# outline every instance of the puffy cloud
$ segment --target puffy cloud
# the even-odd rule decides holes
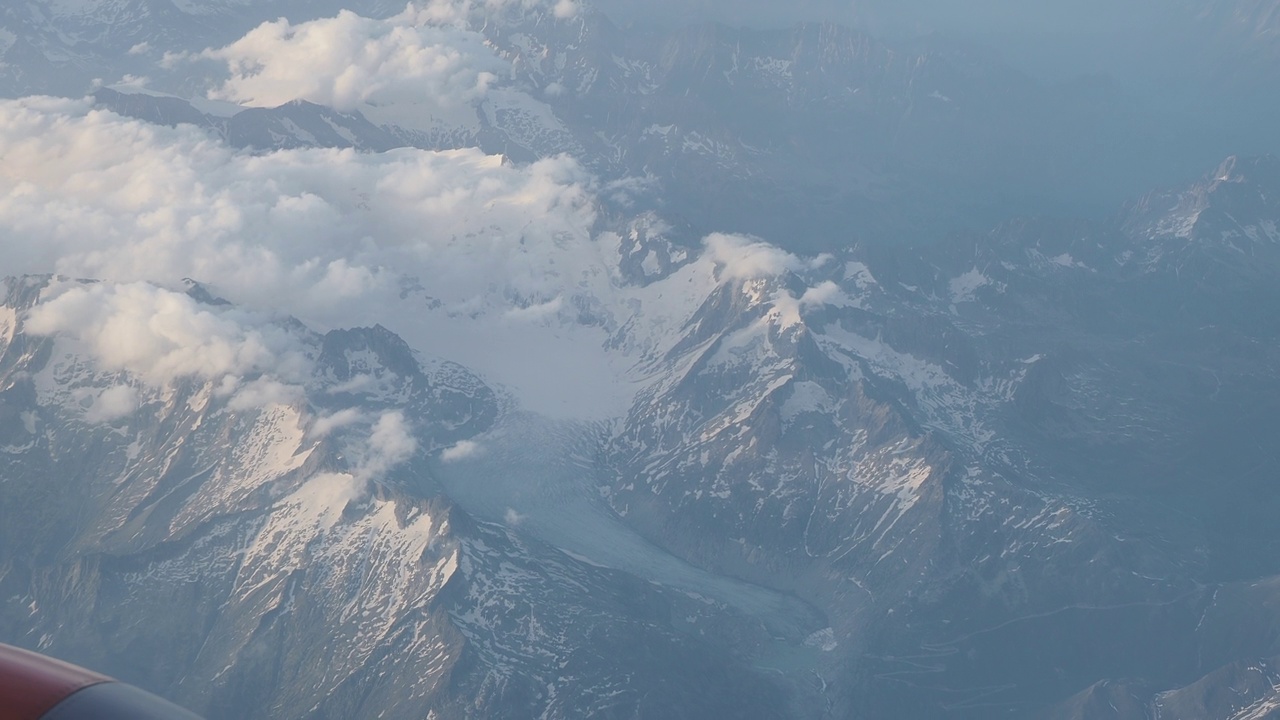
[[[375,415],[352,408],[316,420],[311,429],[312,435],[325,436],[339,429],[360,425],[367,434],[357,430],[347,430],[342,437],[344,452],[350,460],[351,473],[343,475],[350,483],[348,500],[363,498],[371,482],[379,479],[392,469],[410,460],[417,451],[418,445],[411,424],[401,411],[390,411]]]
[[[235,308],[203,307],[186,295],[144,283],[119,284],[54,285],[45,293],[48,297],[30,311],[25,324],[27,332],[37,335],[63,335],[83,344],[105,370],[127,372],[150,384],[163,387],[184,378],[221,382],[227,390],[236,390],[240,378],[270,373],[293,380],[302,380],[310,373],[310,364],[293,335],[244,311]],[[123,396],[108,398],[113,407],[120,407]]]
[[[569,157],[554,157],[523,166],[474,150],[439,152],[404,149],[376,155],[329,149],[279,151],[258,155],[237,151],[192,126],[158,127],[93,108],[89,101],[28,98],[0,103],[0,230],[0,264],[7,273],[49,273],[122,282],[151,281],[172,287],[187,276],[205,281],[213,292],[247,308],[295,316],[316,330],[380,323],[398,332],[420,351],[448,356],[499,381],[521,384],[559,404],[565,397],[547,377],[560,369],[579,383],[595,378],[592,398],[601,398],[613,371],[583,354],[604,341],[590,338],[572,346],[544,336],[547,324],[575,321],[584,305],[578,297],[607,297],[617,262],[596,239],[595,179]],[[549,369],[540,371],[510,349],[524,326],[534,335],[518,341],[536,343]]]
[[[802,310],[825,305],[849,305],[850,300],[835,282],[825,281],[816,286],[808,288],[797,298],[787,290],[779,289],[772,297],[773,314],[783,327],[788,327],[802,322]]]
[[[638,385],[622,378],[636,366],[632,354],[650,350],[694,311],[716,279],[743,279],[805,268],[799,258],[757,240],[718,234],[706,239],[705,261],[691,263],[676,287],[629,287],[619,270],[619,244],[597,228],[597,193],[615,194],[634,189],[617,183],[603,188],[571,157],[552,157],[524,166],[474,150],[432,152],[407,148],[374,155],[327,148],[245,153],[193,126],[159,127],[96,109],[90,100],[28,98],[0,102],[0,266],[8,273],[54,273],[124,283],[119,292],[82,287],[50,301],[40,327],[80,338],[107,362],[158,384],[189,376],[213,380],[237,403],[289,402],[299,381],[278,372],[279,357],[297,357],[260,318],[195,305],[183,295],[131,285],[142,280],[169,287],[190,276],[247,310],[292,315],[317,330],[382,323],[428,355],[444,355],[511,389],[528,408],[558,416],[603,417],[624,411]],[[298,96],[340,106],[439,93],[461,104],[473,100],[491,54],[465,25],[477,13],[530,9],[570,13],[573,3],[542,0],[427,2],[388,21],[347,14],[308,23],[269,22],[230,46],[208,52],[234,71],[223,93],[268,104]],[[633,337],[619,341],[613,334],[625,327]],[[100,293],[98,308],[81,294]],[[110,322],[110,336],[92,328]],[[321,434],[337,426],[320,419]],[[355,377],[349,390],[372,381]]]
[[[285,19],[264,23],[227,47],[203,51],[202,57],[226,62],[231,76],[209,97],[248,105],[274,107],[298,98],[347,112],[376,97],[379,102],[428,101],[438,106],[466,105],[481,97],[494,78],[508,67],[491,52],[481,34],[450,25],[432,25],[452,14],[435,4],[425,9],[411,8],[391,19],[370,19],[345,10],[335,17],[294,24]]]
[[[202,306],[186,294],[143,283],[54,283],[43,292],[42,301],[27,314],[25,330],[34,335],[56,336],[78,345],[81,351],[95,359],[101,371],[126,373],[141,383],[160,388],[188,379],[211,384],[219,396],[226,397],[230,409],[241,410],[276,403],[292,404],[303,400],[303,385],[311,374],[311,362],[299,338],[264,317],[228,306]],[[100,392],[86,409],[85,420],[91,423],[110,422],[133,413],[139,405],[138,391],[130,385],[117,385]]]
[[[363,418],[363,413],[354,408],[348,408],[316,419],[311,428],[311,433],[318,437],[323,437],[338,429],[349,426],[358,422]]]
[[[553,13],[557,18],[566,19],[575,17],[580,9],[578,3],[574,0],[557,0],[553,8]]]
[[[547,322],[554,318],[558,317],[564,306],[563,297],[558,296],[548,301],[532,304],[528,306],[512,308],[505,313],[504,317],[509,320],[520,322],[529,322],[534,323]]]
[[[828,280],[806,290],[799,299],[801,306],[817,306],[847,301],[843,292],[836,283]]]
[[[87,101],[30,98],[0,102],[0,158],[0,264],[10,273],[53,273],[125,283],[120,289],[80,287],[51,300],[34,326],[78,336],[101,353],[109,367],[127,368],[155,383],[186,376],[227,377],[225,389],[247,404],[290,401],[294,378],[257,376],[276,372],[284,342],[256,317],[232,318],[229,310],[198,306],[183,294],[130,283],[146,281],[173,286],[186,276],[207,282],[213,292],[251,311],[293,315],[316,330],[381,323],[400,334],[418,351],[446,356],[515,391],[528,408],[563,417],[606,417],[625,410],[637,386],[621,379],[635,364],[620,352],[644,352],[695,310],[713,282],[807,271],[808,262],[757,239],[717,234],[706,238],[704,257],[682,275],[680,288],[629,288],[619,271],[618,243],[597,232],[596,180],[572,159],[560,156],[521,166],[475,150],[439,152],[405,149],[375,155],[328,149],[287,150],[255,155],[237,150],[191,126],[158,127],[96,109]],[[623,325],[636,341],[606,345]]]
[[[396,411],[383,413],[373,426],[365,454],[360,463],[357,473],[359,477],[372,478],[380,475],[410,459],[417,450],[417,442],[403,413]]]
[[[444,450],[441,454],[441,460],[446,463],[457,462],[477,456],[482,453],[482,446],[475,442],[468,440],[463,440]]]
[[[789,271],[797,271],[805,268],[805,263],[794,255],[760,240],[734,235],[715,233],[704,239],[704,246],[707,257],[714,261],[720,269],[721,277],[728,279],[749,279],[780,275]]]
[[[227,373],[245,403],[287,399],[290,378],[253,384],[254,372],[273,370],[279,346],[261,346],[274,336],[257,321],[229,322],[226,311],[197,307],[185,295],[127,284],[146,280],[171,287],[187,276],[208,283],[213,292],[251,310],[292,315],[317,330],[382,323],[428,354],[443,354],[512,389],[532,408],[558,416],[603,417],[624,410],[637,386],[618,380],[634,363],[605,348],[612,332],[648,305],[673,328],[702,301],[703,285],[719,279],[739,279],[805,270],[804,261],[756,239],[714,234],[705,240],[705,258],[677,293],[622,287],[617,243],[597,233],[596,180],[569,157],[556,157],[521,166],[475,150],[439,152],[405,149],[375,155],[332,149],[287,150],[255,155],[237,150],[191,126],[158,127],[96,109],[87,101],[28,98],[0,103],[0,233],[0,263],[9,273],[55,273],[126,283],[119,292],[83,287],[45,309],[45,328],[77,333],[100,349],[107,361],[164,382],[186,373],[206,377]],[[139,342],[114,347],[100,330],[110,320],[115,338],[136,334]],[[663,330],[630,325],[650,343]]]
[[[595,217],[590,177],[573,160],[558,156],[521,168],[475,150],[430,152],[408,149],[375,155],[328,149],[285,151],[256,156],[232,150],[193,127],[165,128],[122,118],[81,101],[30,98],[0,103],[0,225],[8,240],[0,248],[0,259],[8,272],[50,272],[120,281],[204,278],[236,302],[283,310],[323,325],[365,322],[370,318],[349,314],[353,300],[378,292],[399,294],[402,274],[417,276],[431,297],[465,312],[500,301],[506,307],[526,307],[503,298],[553,299],[598,260],[570,246],[589,246]]]
[[[256,378],[242,384],[238,378],[229,377],[229,381],[223,383],[222,393],[234,392],[227,404],[231,410],[241,410],[277,404],[292,405],[305,402],[306,394],[303,385],[283,382],[273,377]]]
[[[99,393],[85,413],[84,418],[86,422],[93,424],[110,422],[128,416],[137,410],[139,401],[137,390],[129,385],[117,385],[106,389]]]

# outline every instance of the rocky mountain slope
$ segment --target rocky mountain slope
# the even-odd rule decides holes
[[[163,387],[150,386],[135,373],[106,370],[73,337],[31,334],[50,298],[90,292],[47,277],[7,280],[1,354],[4,449],[3,626],[4,637],[142,682],[212,717],[437,717],[514,716],[579,717],[613,713],[648,717],[777,716],[785,697],[739,659],[764,638],[729,607],[668,590],[586,562],[501,526],[476,523],[443,495],[426,459],[493,424],[498,410],[492,391],[464,369],[446,363],[426,372],[404,343],[380,327],[314,335],[293,324],[279,329],[296,339],[311,371],[298,392],[260,395],[275,373],[242,378],[235,392],[223,378],[182,377]],[[165,295],[201,317],[230,317],[224,306],[199,304],[195,293]],[[740,627],[704,640],[707,626]]]
[[[22,241],[38,231],[106,275],[124,234],[148,267],[174,235],[212,284],[75,280],[41,273],[5,279],[0,314],[0,638],[103,669],[215,717],[333,717],[1262,718],[1277,712],[1276,430],[1280,430],[1279,161],[1235,156],[1194,184],[1149,194],[1099,220],[1019,216],[1020,197],[1107,176],[1114,165],[1152,173],[1137,147],[1107,161],[1061,148],[1111,122],[1119,100],[1104,84],[1047,85],[943,44],[894,44],[827,23],[764,32],[705,25],[672,33],[622,31],[594,10],[531,2],[485,5],[437,23],[377,2],[330,18],[324,5],[61,0],[2,10],[6,91],[83,93],[93,72],[152,74],[95,87],[92,102],[24,100],[3,110],[41,138],[84,127],[177,171],[182,200],[133,184],[95,205],[120,179],[67,153],[19,173],[0,165],[2,229]],[[294,94],[288,42],[326,32],[333,47],[396,48],[437,60],[367,92],[338,82]],[[6,158],[39,157],[39,143],[11,133]],[[348,328],[343,306],[377,309],[376,325]],[[267,13],[302,13],[237,45]],[[31,221],[25,207],[65,212],[66,226]],[[981,203],[998,205],[1001,222],[986,230]],[[246,283],[225,267],[282,283]]]
[[[616,421],[551,423],[512,409],[464,367],[422,359],[382,328],[313,334],[294,323],[250,326],[289,360],[229,376],[177,377],[158,387],[145,370],[110,364],[52,319],[77,294],[137,291],[32,278],[8,281],[3,338],[5,507],[31,509],[5,520],[5,636],[114,671],[214,716],[402,713],[404,717],[640,715],[987,717],[1263,717],[1271,705],[1274,612],[1273,433],[1278,422],[1275,326],[1259,308],[1274,306],[1270,204],[1270,159],[1232,160],[1191,190],[1151,197],[1086,234],[1057,225],[1007,224],[967,255],[853,250],[769,276],[732,276],[725,265],[673,338],[642,357],[649,383]],[[164,290],[188,310],[247,322],[195,284],[184,294]],[[1203,273],[1229,273],[1234,283],[1205,282]]]

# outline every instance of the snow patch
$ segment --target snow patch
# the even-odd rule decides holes
[[[1049,262],[1055,265],[1066,268],[1072,268],[1089,269],[1084,263],[1076,260],[1068,253],[1063,253],[1055,257],[1049,258]]]
[[[8,306],[0,306],[0,352],[3,352],[11,343],[16,332],[18,322],[16,310]]]
[[[836,403],[822,386],[812,381],[800,381],[793,384],[791,395],[785,400],[780,409],[780,416],[785,424],[789,424],[802,414],[809,413],[829,413],[836,407]]]
[[[865,263],[854,261],[850,261],[846,263],[844,273],[844,280],[847,282],[851,281],[859,291],[865,291],[878,286],[878,283],[872,274],[869,267]]]
[[[838,646],[833,628],[827,627],[810,634],[804,641],[804,646],[820,648],[824,652],[833,652]]]
[[[952,279],[949,284],[952,303],[973,302],[976,298],[975,293],[980,288],[990,284],[990,280],[980,271],[975,267],[964,274]]]

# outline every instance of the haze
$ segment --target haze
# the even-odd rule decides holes
[[[1033,73],[1058,76],[1102,72],[1123,75],[1154,75],[1178,58],[1171,54],[1176,39],[1189,30],[1203,4],[1189,10],[1183,2],[1081,0],[1027,3],[1016,0],[981,0],[972,3],[949,0],[869,0],[865,2],[828,0],[800,0],[792,2],[709,0],[600,0],[599,6],[619,22],[656,26],[709,21],[760,28],[781,27],[800,22],[827,21],[856,26],[882,36],[901,39],[930,35],[943,35],[962,40]]]

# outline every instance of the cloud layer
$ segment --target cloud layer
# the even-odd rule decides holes
[[[298,98],[348,112],[375,97],[381,102],[427,103],[447,109],[476,101],[505,66],[485,45],[483,35],[453,26],[428,25],[437,16],[447,15],[441,8],[420,10],[409,9],[392,19],[370,19],[343,10],[338,16],[294,25],[284,18],[263,24],[229,46],[205,51],[201,56],[226,63],[231,77],[209,96],[250,106],[275,107]]]
[[[246,153],[193,126],[159,127],[94,108],[92,101],[34,97],[0,102],[0,264],[7,273],[55,273],[118,283],[61,288],[32,319],[32,331],[74,337],[112,367],[157,385],[188,377],[226,382],[236,404],[255,405],[287,397],[307,373],[299,353],[265,316],[292,315],[317,330],[383,323],[426,354],[448,357],[514,389],[539,412],[597,417],[623,411],[638,386],[619,380],[636,366],[635,353],[654,354],[663,333],[676,333],[715,283],[801,271],[807,263],[760,240],[717,234],[706,239],[704,255],[671,282],[631,286],[620,271],[621,238],[600,227],[597,179],[565,155],[520,166],[473,149],[437,153],[408,148],[373,155],[325,148]],[[206,55],[229,65],[233,75],[219,92],[236,100],[273,104],[298,97],[337,106],[424,96],[465,105],[484,91],[488,49],[465,26],[470,13],[538,6],[571,15],[574,6],[534,0],[432,2],[383,21],[346,14],[294,26],[283,20],[262,25],[239,41]],[[177,289],[185,277],[200,280],[244,310],[200,306]],[[124,392],[103,400],[102,418],[128,410]],[[397,455],[394,426],[381,428],[385,455]],[[354,418],[334,418],[330,430]],[[632,337],[614,337],[625,326]]]
[[[408,149],[375,155],[324,149],[275,152],[256,156],[233,150],[192,127],[162,128],[97,110],[85,101],[30,98],[0,104],[0,224],[9,240],[0,248],[0,259],[9,272],[49,272],[122,281],[153,280],[172,284],[185,277],[210,280],[236,301],[280,310],[327,324],[352,320],[344,311],[352,300],[376,292],[400,292],[403,270],[429,282],[424,293],[461,313],[482,310],[493,296],[549,300],[577,280],[565,274],[586,271],[590,257],[575,266],[570,257],[552,258],[544,249],[590,244],[595,215],[590,178],[571,158],[553,158],[520,168],[477,151],[428,152]]]
[[[620,380],[636,362],[626,353],[651,351],[699,306],[711,284],[804,270],[807,262],[758,240],[717,234],[705,240],[705,252],[680,278],[636,288],[620,273],[620,238],[597,227],[596,180],[570,158],[558,156],[520,167],[476,150],[438,152],[404,149],[378,155],[326,149],[286,150],[257,155],[236,151],[192,126],[158,127],[96,109],[87,101],[29,98],[0,104],[0,230],[9,241],[0,246],[0,263],[9,273],[47,273],[102,279],[121,285],[75,286],[54,297],[32,318],[32,331],[73,335],[106,364],[160,385],[185,377],[226,378],[238,404],[257,405],[289,397],[303,369],[282,372],[301,362],[262,314],[292,315],[317,330],[382,323],[420,351],[453,359],[519,391],[521,399],[547,414],[600,417],[623,411],[638,386]],[[182,293],[143,283],[179,288],[183,278],[196,278],[246,311],[202,307]],[[612,333],[627,325],[632,341],[615,343]]]
[[[558,372],[608,388],[613,371],[582,357],[581,347],[547,335],[544,327],[577,320],[582,311],[610,293],[618,268],[609,246],[598,242],[594,179],[569,157],[555,157],[520,167],[476,150],[434,152],[406,149],[376,155],[316,148],[255,155],[237,151],[194,127],[161,128],[96,109],[87,101],[30,98],[0,103],[0,229],[8,240],[0,246],[0,264],[7,273],[56,273],[128,284],[144,280],[175,288],[188,276],[209,283],[213,291],[252,311],[296,316],[316,330],[382,323],[406,337],[418,350],[455,359],[501,382],[514,370],[520,382],[554,400],[562,395],[547,377]],[[191,301],[180,294],[136,286],[107,298],[105,290],[76,288],[51,306],[36,327],[79,337],[112,367],[126,368],[158,383],[172,382],[188,360],[191,374],[205,377],[219,371],[235,376],[265,362],[249,342],[251,334],[219,325],[220,312],[181,316]],[[282,387],[261,382],[238,390],[244,402],[261,402],[280,395]],[[107,340],[132,331],[140,341],[113,348]],[[604,339],[594,332],[583,347],[598,350]],[[147,323],[168,311],[173,321],[159,327]]]
[[[127,372],[152,385],[163,386],[185,378],[238,383],[240,378],[270,374],[298,382],[310,375],[311,362],[299,349],[298,340],[282,329],[235,308],[204,308],[186,295],[144,283],[121,284],[97,283],[88,285],[54,286],[26,318],[25,330],[34,335],[65,335],[83,344],[106,370]],[[112,408],[122,408],[128,396],[122,391],[98,399]]]

